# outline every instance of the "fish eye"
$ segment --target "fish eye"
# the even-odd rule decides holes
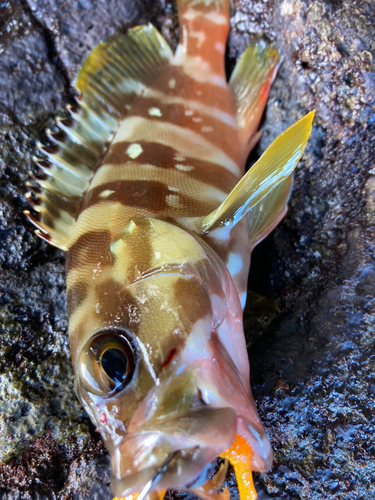
[[[79,373],[82,383],[86,390],[96,395],[103,396],[109,396],[118,392],[129,384],[134,374],[136,361],[135,352],[133,347],[128,339],[124,330],[120,329],[108,329],[100,332],[91,337],[82,350],[79,360]]]

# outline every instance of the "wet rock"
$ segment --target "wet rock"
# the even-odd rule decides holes
[[[277,45],[284,59],[272,91],[263,126],[263,136],[253,160],[279,133],[308,110],[316,108],[315,126],[305,154],[297,169],[289,213],[283,223],[254,251],[249,286],[253,293],[265,297],[247,310],[246,332],[252,369],[252,384],[258,407],[275,451],[275,466],[269,473],[255,476],[260,499],[372,499],[375,495],[375,450],[374,443],[375,365],[374,327],[375,323],[375,156],[374,152],[375,104],[374,58],[375,48],[373,1],[237,0],[233,7],[227,63],[229,71],[251,38],[264,37]],[[75,398],[69,358],[63,254],[37,239],[23,217],[25,184],[37,141],[46,140],[43,131],[73,96],[73,79],[82,60],[98,41],[130,26],[152,20],[175,47],[177,39],[176,7],[172,1],[74,0],[15,0],[0,3],[0,119],[1,125],[0,184],[0,316],[0,498],[13,499],[111,499],[108,485],[110,474],[108,456],[100,440]],[[238,498],[233,473],[227,479],[234,498]],[[192,498],[192,495],[170,493],[167,498]],[[267,304],[259,313],[259,322],[253,319],[259,304]]]

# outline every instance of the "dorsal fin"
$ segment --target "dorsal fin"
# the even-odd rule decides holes
[[[151,24],[131,29],[128,33],[110,37],[93,49],[83,64],[75,82],[77,88],[81,94],[75,107],[68,107],[70,119],[56,121],[61,132],[54,134],[47,130],[47,135],[54,146],[46,147],[39,145],[40,157],[35,160],[42,173],[32,179],[27,197],[38,214],[38,218],[25,211],[29,219],[38,229],[37,234],[62,250],[69,249],[69,241],[82,198],[96,170],[100,164],[109,142],[118,128],[120,123],[133,103],[155,79],[172,55],[169,45]]]
[[[244,143],[249,145],[249,153],[257,139],[253,140],[259,126],[267,101],[271,85],[276,75],[279,64],[280,58],[278,50],[270,46],[264,40],[258,40],[250,44],[239,59],[232,73],[229,83],[233,93],[237,110],[237,116],[238,124]]]
[[[311,130],[314,112],[310,112],[277,137],[259,159],[233,189],[219,207],[207,216],[195,221],[195,230],[202,233],[206,233],[217,226],[233,226],[244,216],[252,210],[254,210],[252,218],[252,232],[256,235],[263,236],[266,226],[273,228],[274,216],[279,222],[281,215],[284,211],[289,194],[291,178],[292,173],[303,153]],[[260,211],[264,212],[265,218],[261,215]]]

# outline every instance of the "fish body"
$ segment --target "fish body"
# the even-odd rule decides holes
[[[67,252],[67,279],[70,343],[78,397],[100,432],[111,455],[113,493],[122,497],[139,492],[169,456],[174,456],[156,488],[192,489],[205,498],[202,488],[210,462],[234,444],[237,435],[251,450],[251,469],[265,472],[272,464],[272,450],[256,410],[249,384],[249,365],[242,323],[251,250],[284,216],[291,187],[293,169],[301,156],[311,129],[312,115],[306,116],[276,140],[244,178],[246,158],[259,137],[257,129],[279,61],[278,53],[263,42],[253,43],[241,58],[228,84],[225,72],[224,55],[229,26],[229,0],[179,0],[180,41],[175,55],[153,26],[139,27],[102,43],[89,55],[76,81],[82,96],[78,108],[70,110],[72,122],[59,124],[66,137],[50,136],[60,151],[44,148],[38,163],[43,173],[31,187],[39,220],[28,213],[30,220],[39,227],[39,235]]]

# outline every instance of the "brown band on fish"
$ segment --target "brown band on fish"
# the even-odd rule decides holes
[[[69,289],[67,295],[68,311],[70,316],[73,315],[76,310],[83,302],[87,296],[89,287],[88,283],[81,281],[77,281],[79,282],[73,284]]]
[[[152,122],[164,122],[174,126],[185,127],[203,137],[214,145],[217,145],[217,137],[221,137],[220,148],[223,151],[230,157],[236,160],[238,151],[235,148],[237,133],[234,123],[226,123],[215,116],[202,113],[198,110],[191,107],[187,104],[178,104],[174,103],[168,104],[161,104],[158,99],[152,98],[144,99],[129,113],[128,117],[137,116],[147,118],[152,126]],[[108,156],[105,160],[108,161]],[[218,110],[218,113],[222,111]]]
[[[68,270],[78,267],[82,264],[87,265],[97,266],[99,261],[102,266],[106,266],[111,264],[110,246],[111,240],[111,235],[110,231],[98,231],[92,230],[83,235],[69,248],[69,252],[67,266]]]
[[[150,165],[165,169],[179,169],[189,178],[196,179],[212,186],[216,188],[229,191],[236,183],[239,178],[220,165],[197,158],[189,157],[183,157],[173,148],[156,142],[138,141],[140,153],[136,159],[136,163],[140,165]],[[120,167],[124,165],[124,156],[126,156],[126,152],[134,143],[127,141],[113,144],[105,160],[111,165]],[[128,160],[129,163],[134,161]]]
[[[132,294],[129,289],[115,281],[112,277],[109,278],[95,285],[94,286],[96,298],[96,303],[100,303],[100,308],[96,308],[95,314],[103,327],[114,326],[121,317],[121,322],[120,326],[128,328],[133,334],[137,334],[139,321],[137,305]]]
[[[228,100],[228,95],[226,90],[226,86],[219,86],[208,81],[199,81],[183,72],[181,67],[176,65],[172,67],[170,72],[160,74],[151,89],[147,90],[147,96],[158,97],[161,105],[168,102],[168,98],[176,97],[186,101],[187,107],[191,101],[206,107],[210,106],[218,112],[231,114],[235,119],[235,110],[232,95]],[[223,84],[226,80],[225,73],[222,74]]]
[[[169,191],[167,185],[160,182],[138,180],[140,181],[131,181],[122,180],[120,181],[110,182],[90,190],[89,195],[85,201],[83,210],[103,201],[107,201],[119,202],[126,206],[141,208],[151,208],[155,213],[164,211],[168,206],[166,200],[167,196],[173,193]]]
[[[191,326],[201,319],[207,316],[211,313],[212,309],[211,301],[201,284],[194,279],[184,279],[180,278],[177,282],[174,289],[175,299],[177,303],[183,303],[185,311],[189,311],[189,315],[185,315],[186,326]]]

